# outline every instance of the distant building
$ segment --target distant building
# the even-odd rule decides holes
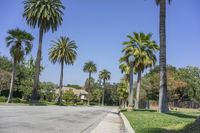
[[[62,90],[63,95],[66,91],[68,91],[72,90],[76,96],[80,98],[82,101],[87,100],[88,92],[82,89],[77,89],[70,87],[63,87]],[[58,95],[59,93],[59,89],[56,89],[55,93]]]

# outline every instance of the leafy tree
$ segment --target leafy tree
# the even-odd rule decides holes
[[[35,68],[36,60],[31,56],[29,60],[27,61],[23,61],[17,69],[18,71],[16,83],[16,87],[17,87],[16,89],[20,91],[22,94],[22,98],[25,100],[29,100],[31,95],[33,83]],[[40,73],[44,70],[44,66],[41,65],[40,68]],[[39,95],[38,96],[39,98]]]
[[[128,96],[128,84],[127,80],[121,79],[120,83],[118,85],[117,91],[119,95],[119,99],[122,100],[122,106],[125,107]]]
[[[159,98],[159,67],[157,66],[153,69],[142,78],[142,81],[143,83],[141,87],[145,94],[144,94],[143,98],[148,101],[151,100],[158,100]],[[167,76],[168,84],[169,94],[170,94],[168,98],[169,98],[169,101],[174,102],[182,99],[182,94],[184,91],[185,86],[186,88],[187,83],[177,78],[177,72],[176,68],[171,66],[167,66]]]
[[[0,64],[0,69],[8,72],[12,72],[12,61],[7,58],[8,57],[2,56],[0,54],[0,62],[1,66]]]
[[[34,38],[33,37],[33,36],[25,31],[23,31],[19,29],[11,29],[13,30],[9,30],[8,33],[9,34],[6,38],[7,47],[10,47],[10,54],[12,57],[13,61],[13,65],[11,81],[9,94],[7,102],[8,103],[12,100],[13,92],[13,87],[16,74],[16,65],[23,60],[24,56],[30,53],[32,48],[32,42]]]
[[[196,101],[200,101],[200,87],[199,89],[200,83],[200,68],[196,67],[188,66],[184,68],[180,68],[176,71],[178,71],[177,74],[178,79],[179,79],[187,83],[187,86],[185,87],[185,91],[183,95],[183,98],[188,98],[186,97],[190,98],[188,100]]]
[[[106,83],[105,86],[106,90],[105,91],[105,101],[104,101],[106,105],[113,105],[111,106],[115,105],[115,106],[119,105],[119,96],[117,90],[117,86],[118,88],[117,84],[113,83],[114,84]]]
[[[0,69],[0,94],[1,96],[1,91],[6,89],[9,88],[9,85],[11,77],[11,73],[8,72]]]
[[[103,80],[103,87],[104,85],[103,89],[102,102],[102,106],[104,106],[104,101],[105,91],[106,87],[105,89],[105,84],[107,80],[110,80],[111,76],[111,74],[108,70],[104,69],[101,71],[100,71],[99,75],[99,79]]]
[[[40,85],[40,89],[44,100],[48,100],[46,101],[51,102],[55,100],[56,99],[55,94],[55,88],[57,88],[57,85],[51,82],[41,82]]]
[[[160,7],[160,22],[159,26],[160,38],[160,84],[159,101],[159,107],[158,111],[161,113],[169,112],[167,96],[167,77],[166,60],[166,0],[155,0],[156,4]],[[171,1],[172,0],[168,0],[169,4]]]
[[[140,93],[141,79],[142,73],[146,68],[151,67],[156,63],[157,59],[155,54],[157,51],[159,49],[157,44],[151,39],[152,35],[153,34],[135,33],[134,31],[133,35],[134,34],[133,36],[129,35],[127,36],[129,39],[129,41],[124,42],[125,47],[123,50],[124,54],[125,54],[121,59],[122,61],[127,62],[128,59],[131,55],[135,57],[134,62],[134,66],[135,72],[139,73],[138,74],[137,83],[137,87],[135,104],[135,108],[138,109],[139,107],[139,99]],[[128,69],[127,67],[126,69]]]
[[[72,40],[72,41],[67,37],[62,37],[56,41],[53,41],[53,43],[49,51],[49,60],[51,60],[51,62],[55,64],[57,61],[60,65],[61,63],[61,72],[60,77],[59,92],[59,96],[58,103],[61,104],[62,102],[62,95],[63,79],[63,74],[64,64],[69,65],[73,65],[77,55],[76,49],[77,49],[76,43]]]
[[[58,26],[60,26],[63,20],[62,18],[63,14],[63,11],[65,8],[60,0],[25,0],[24,3],[24,11],[23,16],[26,20],[28,25],[29,25],[34,28],[38,27],[39,29],[39,44],[37,53],[35,74],[33,87],[32,100],[37,100],[37,90],[39,86],[39,80],[40,66],[42,54],[42,42],[44,33],[48,32],[51,28],[52,32],[53,32],[57,30]]]
[[[91,74],[97,72],[97,70],[96,63],[95,65],[93,61],[89,61],[85,63],[83,67],[83,71],[87,73],[89,73],[89,75],[88,80],[89,78],[88,89],[87,87],[88,91],[87,89],[88,93],[88,105],[90,105],[90,95],[89,97],[91,89],[90,82],[91,78]]]
[[[74,93],[73,90],[69,90],[65,92],[63,97],[66,103],[70,103],[75,101],[77,98]]]

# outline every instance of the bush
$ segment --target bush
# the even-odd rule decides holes
[[[86,103],[82,102],[77,102],[76,105],[84,105]]]
[[[12,102],[15,103],[21,103],[21,99],[19,98],[12,98]]]
[[[90,105],[94,106],[99,104],[96,102],[90,102]]]
[[[3,96],[0,97],[0,102],[6,102],[6,100],[7,98]]]
[[[72,90],[69,90],[65,92],[63,97],[63,101],[64,99],[67,104],[69,103],[73,103],[78,101],[79,100]]]
[[[70,106],[74,106],[74,103],[72,102],[67,102],[63,105]]]

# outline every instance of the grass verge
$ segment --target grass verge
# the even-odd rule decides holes
[[[124,114],[127,118],[132,126],[136,132],[137,133],[200,133],[200,123],[197,123],[200,121],[195,121],[200,115],[200,111],[196,110],[180,110],[180,109],[176,111],[171,111],[170,113],[162,114],[157,112],[153,110],[137,110],[130,112],[124,112]],[[194,126],[197,125],[199,126]]]

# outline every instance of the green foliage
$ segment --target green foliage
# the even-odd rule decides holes
[[[186,85],[184,95],[186,98],[188,94],[188,97],[192,100],[200,101],[200,68],[196,67],[189,66],[184,68],[179,68],[177,74],[177,78],[187,83],[187,87]]]
[[[0,69],[8,72],[12,72],[12,64],[11,59],[10,61],[7,57],[3,56],[0,55],[0,62],[1,66],[0,64]]]
[[[105,100],[104,98],[105,102],[105,105],[115,105],[115,106],[119,105],[119,97],[117,89],[117,86],[118,88],[117,84],[113,83],[114,84],[106,83],[105,86],[106,90],[105,88]]]
[[[105,83],[106,80],[110,80],[111,78],[111,74],[108,70],[104,69],[103,70],[99,72],[99,79],[103,80]]]
[[[49,82],[41,82],[40,85],[40,90],[41,98],[48,101],[49,102],[55,101],[56,98],[55,93],[55,88],[57,88],[57,85],[53,84],[55,83]]]
[[[5,90],[9,88],[11,76],[11,73],[8,72],[0,69],[0,92],[3,90]]]
[[[0,96],[0,102],[6,102],[6,100],[7,98],[3,96]]]
[[[11,102],[16,103],[21,103],[21,99],[19,98],[13,98]]]
[[[128,93],[129,95],[128,90],[128,82],[126,80],[122,79],[121,79],[120,83],[118,85],[117,91],[120,99],[122,100],[126,100],[128,97]]]
[[[91,97],[91,101],[98,103],[100,103],[100,100],[102,96],[102,89],[98,88],[97,89],[97,85],[96,88],[94,85],[92,88],[90,99]]]
[[[123,44],[125,47],[122,52],[124,52],[124,56],[121,59],[121,61],[126,62],[128,62],[128,58],[131,56],[133,56],[135,57],[134,62],[134,68],[136,72],[140,71],[144,71],[144,69],[148,67],[152,67],[156,62],[157,61],[155,53],[157,52],[159,48],[155,41],[152,40],[152,34],[145,34],[141,32],[142,33],[138,33],[134,32],[133,34],[134,34],[133,36],[129,35],[127,36],[129,39],[129,41],[123,43]]]
[[[96,63],[95,65],[93,61],[89,61],[85,63],[83,69],[84,72],[91,73],[95,73],[97,70]]]
[[[41,29],[45,32],[49,31],[51,29],[52,31],[56,31],[58,26],[61,25],[62,21],[63,21],[62,17],[63,15],[63,11],[65,8],[60,0],[25,0],[24,3],[24,11],[23,16],[26,20],[28,25],[29,25],[34,28],[37,27]]]
[[[17,28],[18,29],[13,29],[8,31],[9,36],[6,37],[6,41],[7,47],[10,47],[10,54],[12,57],[15,63],[17,63],[23,60],[24,59],[24,55],[26,55],[30,53],[32,49],[32,42],[34,38],[31,34],[26,32],[27,31],[23,31]]]
[[[76,61],[77,51],[76,53],[77,48],[76,44],[72,39],[72,41],[67,37],[60,36],[62,37],[56,41],[52,41],[53,45],[52,43],[50,50],[49,48],[49,60],[54,63],[58,62],[61,63],[70,64],[74,64],[75,59]]]
[[[69,102],[73,103],[78,99],[77,96],[76,97],[73,91],[74,90],[67,90],[69,91],[65,91],[63,98],[64,99],[66,103],[71,103]]]
[[[154,100],[158,100],[159,94],[159,83],[160,79],[159,72],[159,66],[157,66],[153,69],[142,78],[142,85],[141,83],[142,92],[141,96],[143,99]],[[177,74],[177,70],[176,68],[171,66],[167,66],[167,71],[168,87],[168,91],[169,101],[177,101],[184,100],[185,96],[184,95],[185,88],[187,84],[187,83],[179,79],[178,80]]]

